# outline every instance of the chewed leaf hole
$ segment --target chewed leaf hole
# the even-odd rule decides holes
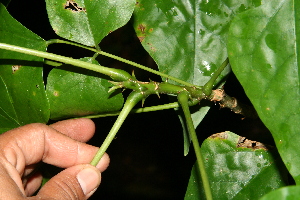
[[[250,140],[245,137],[239,136],[236,145],[237,148],[241,147],[243,148],[247,148],[255,150],[258,149],[263,149],[265,150],[272,149],[272,146],[266,145],[262,143],[255,141]],[[222,132],[214,134],[209,137],[211,139],[216,139],[216,138],[224,140],[230,140],[229,133],[229,132],[225,131],[227,132]]]
[[[70,10],[74,12],[82,12],[80,11],[86,12],[86,9],[83,7],[78,6],[78,5],[75,1],[71,0],[67,0],[66,4],[64,6],[65,9]]]
[[[217,133],[210,136],[209,138],[213,138],[211,139],[217,138],[224,139],[228,139],[228,134],[225,132],[220,132],[222,133]]]
[[[16,65],[12,66],[12,74],[13,74],[21,68],[21,65]]]
[[[237,147],[241,147],[255,149],[261,149],[268,150],[268,148],[262,143],[255,141],[249,140],[244,137],[239,137],[239,139],[237,143]]]

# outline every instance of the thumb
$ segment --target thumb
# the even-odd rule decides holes
[[[42,199],[50,199],[71,200],[69,199],[76,200],[81,200],[89,198],[96,190],[100,183],[101,179],[101,175],[99,170],[91,165],[86,164],[84,165],[79,165],[68,168],[64,170],[49,180],[41,189],[37,195],[39,197]]]

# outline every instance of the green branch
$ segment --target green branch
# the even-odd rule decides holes
[[[192,86],[197,87],[197,86],[174,77],[152,69],[142,65],[128,60],[111,54],[106,52],[89,47],[75,43],[67,41],[57,39],[53,39],[53,40],[46,41],[48,45],[56,43],[59,43],[68,44],[86,49],[94,52],[101,55],[112,58],[116,60],[120,61],[133,66],[144,70],[160,76],[170,80],[172,80],[180,84],[187,86],[192,87]]]
[[[126,118],[134,106],[140,101],[145,98],[145,95],[142,94],[138,92],[132,92],[128,97],[125,103],[123,108],[114,124],[106,138],[96,154],[90,164],[94,166],[96,166],[104,154],[111,143],[115,137],[118,131]]]
[[[214,73],[210,79],[203,87],[203,91],[206,96],[210,96],[215,83],[215,82],[221,73],[229,63],[229,59],[227,58],[221,65]]]
[[[196,156],[197,159],[198,169],[200,173],[206,197],[207,200],[212,200],[212,195],[208,177],[205,168],[203,156],[202,156],[200,147],[192,119],[188,104],[189,94],[189,93],[184,91],[178,94],[178,100],[181,106],[185,116],[186,120],[187,127],[192,141]]]
[[[181,86],[172,84],[167,82],[156,82],[152,81],[148,82],[142,82],[137,80],[129,79],[129,80],[121,82],[111,82],[114,86],[108,91],[111,92],[117,89],[122,88],[130,89],[136,91],[138,91],[147,95],[155,94],[159,95],[160,94],[165,94],[178,95],[180,92],[185,91],[189,92],[190,98],[193,99],[201,100],[201,99],[205,98],[205,96],[203,92],[202,87],[198,86],[198,87]]]
[[[164,110],[169,109],[177,108],[180,106],[178,102],[172,102],[174,103],[170,103],[161,105],[147,107],[135,109],[131,109],[133,110],[129,113],[131,114],[135,114],[149,112]],[[90,115],[82,117],[83,118],[98,118],[102,117],[117,116],[120,114],[120,111],[115,111],[117,112],[113,112],[96,115]],[[195,101],[190,101],[188,102],[189,106],[193,106],[200,102],[197,100],[193,100]]]
[[[213,90],[211,94],[208,98],[211,101],[217,101],[220,103],[220,107],[223,108],[229,108],[229,109],[237,114],[239,114],[243,115],[248,118],[257,119],[258,117],[258,115],[256,111],[253,106],[250,106],[242,103],[235,98],[230,96],[226,94],[224,90],[220,89],[215,89],[217,90]]]
[[[3,43],[0,43],[0,49],[3,49],[13,51],[30,55],[36,56],[53,60],[67,64],[69,64],[83,68],[98,72],[108,76],[112,78],[113,80],[118,81],[125,81],[132,78],[132,76],[128,73],[122,70],[118,69],[110,68],[102,66],[89,63],[75,59],[46,52],[36,50],[17,46],[7,44]]]
[[[54,67],[58,67],[64,64],[62,64],[62,63],[49,60],[44,60],[44,64],[49,65]]]

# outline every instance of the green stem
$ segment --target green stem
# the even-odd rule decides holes
[[[132,109],[132,112],[131,110],[130,114],[133,113],[135,114],[149,112],[163,110],[169,109],[178,108],[179,106],[178,102],[174,102],[172,103],[171,103],[155,106],[140,108],[136,109]],[[113,116],[117,116],[121,113],[118,111],[117,112],[105,113],[106,114],[92,115],[81,117],[84,118],[95,118],[106,117]],[[190,101],[188,102],[189,106],[197,105],[196,104],[200,102],[198,101]]]
[[[139,91],[148,95],[153,94],[158,94],[156,95],[163,94],[167,94],[176,95],[183,91],[185,91],[189,92],[191,99],[195,99],[200,100],[206,97],[203,93],[202,87],[200,86],[196,87],[182,86],[176,85],[166,82],[156,82],[152,81],[148,82],[143,82],[131,79],[130,80],[121,82],[116,82],[110,81],[114,86],[110,88],[109,92],[113,91],[116,89],[122,88],[131,89],[135,91]]]
[[[197,159],[198,169],[200,173],[206,197],[207,200],[212,200],[212,195],[210,186],[207,174],[205,168],[204,160],[203,158],[198,140],[194,126],[188,104],[189,94],[188,92],[182,92],[178,94],[178,100],[183,110],[186,120],[187,127],[192,141],[196,156]]]
[[[179,106],[178,102],[175,102],[171,103],[162,105],[147,107],[143,108],[133,109],[130,113],[130,114],[133,113],[135,114],[140,113],[156,111],[168,109],[175,108],[179,107]],[[97,115],[92,115],[86,116],[83,118],[93,118],[106,117],[113,116],[117,116],[121,113],[118,111],[116,112],[108,113]]]
[[[106,56],[125,63],[136,67],[152,73],[158,75],[167,79],[172,80],[183,85],[192,87],[193,85],[195,88],[195,85],[189,83],[174,77],[152,69],[142,65],[128,60],[114,55],[106,52],[89,47],[75,43],[67,41],[56,39],[51,40],[47,41],[48,45],[56,43],[61,43],[68,44],[86,49],[97,53],[98,54]]]
[[[160,76],[165,78],[169,80],[171,80],[183,85],[193,87],[191,86],[196,86],[192,84],[184,81],[180,79],[174,77],[163,73],[153,69],[147,67],[142,65],[125,59],[108,53],[101,51],[97,53],[114,59],[125,63],[133,66],[144,70]]]
[[[0,49],[3,49],[22,53],[36,56],[53,60],[64,63],[69,64],[76,66],[94,71],[110,76],[113,80],[118,81],[125,81],[132,78],[132,76],[123,70],[110,68],[102,66],[89,63],[75,59],[46,52],[31,49],[2,43],[0,43]]]
[[[49,60],[44,60],[44,64],[49,65],[55,67],[61,66],[62,64],[62,63]]]
[[[206,96],[210,96],[216,80],[228,64],[229,63],[229,59],[227,58],[222,64],[214,73],[210,79],[203,87],[203,91]]]
[[[111,143],[115,137],[118,131],[126,118],[134,106],[145,97],[142,93],[136,92],[132,92],[128,97],[121,112],[118,117],[110,131],[103,143],[94,157],[90,164],[94,166],[96,166],[100,160]]]

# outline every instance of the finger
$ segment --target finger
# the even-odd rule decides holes
[[[7,132],[1,135],[0,136],[0,185],[7,185],[6,189],[0,195],[0,199],[17,199],[16,197],[24,196],[26,193],[23,189],[21,178],[20,178],[24,173],[25,166],[36,164],[42,160],[43,161],[50,164],[65,168],[79,164],[90,162],[98,149],[98,148],[76,141],[52,128],[43,124],[30,124]],[[102,160],[97,167],[103,170],[108,166],[109,159],[107,155]],[[31,182],[27,190],[28,194],[35,190],[35,185],[38,183]],[[28,168],[26,174],[30,173],[33,170]]]
[[[101,172],[105,171],[109,165],[110,161],[110,159],[107,153],[105,153],[99,162],[96,166],[97,169]]]
[[[37,172],[32,175],[31,173],[29,176],[29,178],[26,178],[26,184],[24,188],[25,188],[25,193],[29,196],[31,195],[38,190],[40,186],[42,181],[42,177],[41,173]],[[104,154],[104,155],[100,161],[97,166],[97,169],[101,172],[105,171],[108,165],[105,164],[108,163],[109,163],[109,156],[106,154]],[[24,179],[23,182],[24,184]]]
[[[80,200],[86,199],[91,196],[99,185],[101,180],[101,176],[99,171],[94,167],[90,165],[79,165],[66,169],[48,181],[41,189],[37,195],[41,199],[59,199],[63,200],[76,199]]]
[[[0,157],[1,153],[22,175],[25,166],[37,163],[42,160],[47,163],[60,167],[65,168],[78,164],[87,163],[91,161],[98,149],[96,147],[76,141],[60,133],[51,127],[41,124],[30,124],[10,131],[0,136]],[[102,162],[103,164],[108,165],[108,163]]]
[[[42,182],[43,177],[41,173],[38,172],[33,174],[28,178],[27,177],[26,184],[24,187],[25,192],[26,196],[30,196],[34,194],[40,187]]]
[[[24,197],[25,193],[22,189],[22,183],[18,174],[14,173],[10,170],[6,168],[5,163],[3,166],[1,163],[0,170],[0,184],[1,186],[5,186],[5,190],[2,190],[0,193],[0,199],[23,199],[20,197]]]
[[[95,126],[94,122],[90,119],[80,118],[82,119],[72,119],[60,121],[55,123],[49,126],[64,134],[78,141],[85,142],[87,141],[94,135],[95,131]]]

